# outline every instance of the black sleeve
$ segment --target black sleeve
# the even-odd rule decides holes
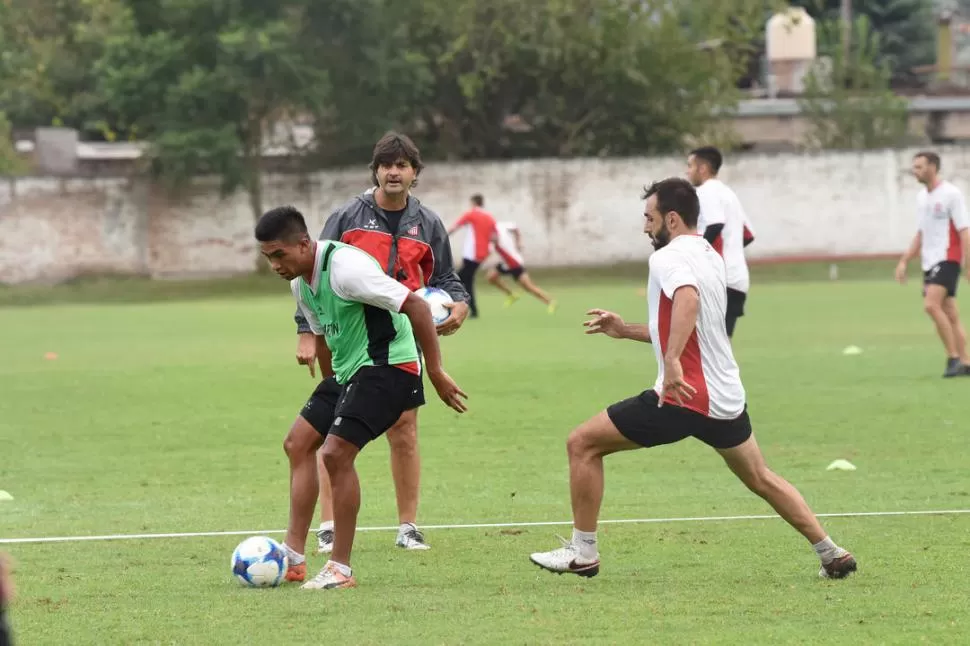
[[[720,235],[724,227],[723,223],[714,224],[708,225],[705,229],[703,236],[709,243],[713,245],[718,235]]]

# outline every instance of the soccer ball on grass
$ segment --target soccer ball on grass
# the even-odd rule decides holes
[[[231,561],[232,573],[243,587],[275,587],[283,580],[288,564],[288,560],[285,549],[276,540],[263,536],[255,536],[244,540],[234,550]]]

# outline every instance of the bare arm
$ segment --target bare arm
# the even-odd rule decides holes
[[[902,284],[906,279],[906,269],[909,261],[918,255],[920,251],[922,239],[921,231],[917,231],[910,245],[903,254],[898,263],[896,268],[895,275],[896,280]]]
[[[645,324],[625,324],[622,338],[648,343],[652,342],[650,335],[649,326]]]
[[[912,259],[918,255],[920,251],[922,239],[922,235],[920,231],[917,231],[910,245],[900,259],[900,263],[907,264]]]
[[[691,335],[695,330],[699,308],[699,295],[697,289],[692,286],[684,286],[677,289],[673,297],[668,346],[665,356],[665,361],[679,360]]]
[[[424,354],[426,368],[428,376],[443,402],[453,409],[460,413],[465,412],[467,408],[463,400],[467,396],[445,372],[442,365],[442,361],[437,331],[432,318],[430,309],[426,301],[412,292],[408,294],[399,312],[406,315],[410,321],[415,338]]]
[[[962,247],[964,255],[964,267],[970,270],[970,228],[964,228],[959,233],[961,240]]]
[[[586,334],[593,334],[602,333],[612,338],[633,340],[647,343],[651,342],[649,326],[644,324],[628,324],[617,314],[600,309],[592,309],[587,312],[593,319],[584,322],[584,326],[588,328]]]
[[[327,344],[324,336],[315,336],[315,351],[316,359],[319,364],[321,380],[326,379],[334,374],[332,366],[332,354]],[[312,373],[312,363],[311,366],[311,375]]]

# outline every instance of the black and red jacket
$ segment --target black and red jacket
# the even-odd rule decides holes
[[[387,218],[376,202],[372,188],[335,210],[325,224],[319,239],[335,240],[350,244],[367,252],[383,266],[386,273],[413,291],[425,285],[442,289],[456,301],[468,302],[469,296],[455,271],[450,243],[446,228],[438,215],[426,207],[414,196],[410,196],[397,231],[391,231]],[[300,334],[312,332],[305,319],[298,310],[294,317]]]

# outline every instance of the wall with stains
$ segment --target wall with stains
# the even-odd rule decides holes
[[[37,281],[56,281],[91,273],[145,274],[158,277],[231,275],[251,271],[257,258],[251,235],[253,216],[245,193],[221,197],[217,181],[203,178],[175,197],[143,178],[66,179],[62,178],[0,179],[0,282],[8,284]],[[462,213],[472,192],[482,192],[488,209],[500,219],[516,221],[522,232],[528,266],[598,265],[646,259],[651,247],[642,233],[641,187],[650,180],[684,173],[682,157],[624,158],[466,163],[431,163],[413,193],[449,223]],[[739,194],[758,235],[748,250],[751,259],[896,253],[905,248],[915,228],[913,202],[917,187],[907,173],[914,150],[855,153],[736,155],[728,158],[721,176]],[[264,182],[264,206],[292,203],[304,211],[315,233],[333,208],[369,186],[369,173],[363,163],[359,168],[302,175],[269,175]],[[943,174],[965,191],[970,189],[970,148],[943,148]],[[460,256],[462,232],[452,240],[456,256]]]

